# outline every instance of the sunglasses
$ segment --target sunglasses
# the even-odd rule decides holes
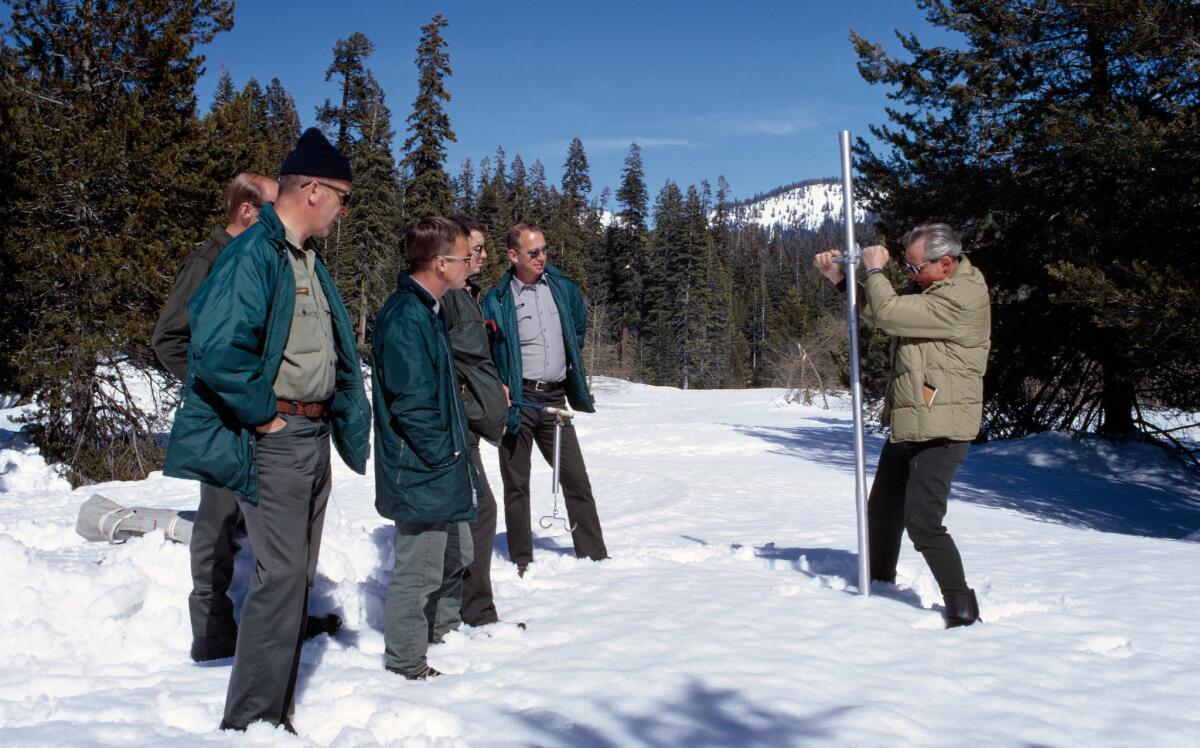
[[[340,188],[336,186],[320,180],[313,180],[305,185],[315,183],[325,187],[335,192],[338,197],[339,205],[343,207],[350,207],[351,191]]]
[[[438,258],[450,261],[454,261],[471,262],[475,257],[471,255],[465,256],[437,255]]]
[[[529,259],[534,260],[541,256],[546,255],[548,256],[549,249],[548,245],[543,247],[532,249],[528,251],[527,255]]]
[[[908,275],[915,276],[919,274],[924,266],[936,261],[937,260],[929,260],[917,265],[915,265],[906,261],[900,263],[903,271]]]

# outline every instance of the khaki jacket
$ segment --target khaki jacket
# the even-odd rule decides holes
[[[862,319],[893,337],[890,373],[882,422],[890,426],[892,442],[913,442],[941,438],[967,442],[978,435],[982,415],[983,381],[990,344],[990,302],[984,276],[964,256],[952,276],[917,294],[899,296],[881,272],[866,278]]]

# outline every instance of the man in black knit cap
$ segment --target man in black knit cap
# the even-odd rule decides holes
[[[189,381],[174,426],[164,466],[164,474],[196,480],[236,492],[257,565],[243,606],[222,728],[240,730],[259,720],[292,730],[290,720],[303,638],[309,589],[314,579],[325,511],[331,487],[330,434],[342,459],[354,470],[364,474],[369,445],[370,418],[352,326],[330,276],[316,255],[312,239],[327,236],[345,213],[350,194],[351,164],[315,127],[306,131],[282,164],[277,202],[262,206],[257,223],[230,242],[188,307],[192,339],[188,356]]]

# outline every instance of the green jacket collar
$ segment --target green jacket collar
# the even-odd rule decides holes
[[[503,303],[511,288],[511,283],[514,277],[514,271],[511,266],[504,274],[497,285],[497,297],[500,302]],[[555,281],[562,277],[562,273],[554,266],[549,263],[546,263],[543,275],[547,277],[547,282]]]
[[[414,280],[408,272],[402,271],[398,276],[397,285],[397,290],[402,291],[406,291],[416,296],[425,306],[431,310],[435,307],[437,301],[421,284]]]

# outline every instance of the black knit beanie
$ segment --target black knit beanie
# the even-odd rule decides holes
[[[320,130],[314,127],[308,129],[301,135],[292,151],[286,156],[280,171],[280,175],[294,174],[351,181],[352,173],[350,160],[334,147],[326,138]]]

